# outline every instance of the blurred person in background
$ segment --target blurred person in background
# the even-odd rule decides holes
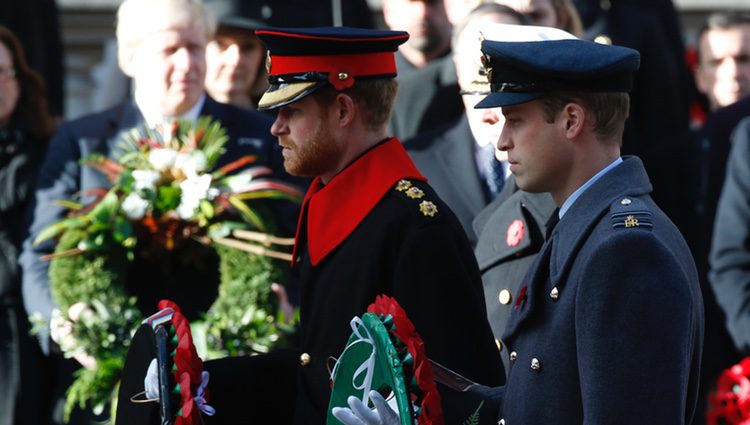
[[[482,67],[480,45],[482,37],[481,29],[491,23],[521,24],[528,21],[525,17],[509,7],[491,2],[477,6],[454,29],[452,58],[461,90],[464,109],[460,117],[441,127],[425,132],[406,142],[405,147],[418,168],[428,179],[437,192],[451,208],[459,219],[472,245],[476,244],[477,237],[472,228],[472,222],[475,216],[502,192],[504,179],[509,173],[496,158],[495,144],[502,129],[502,115],[495,109],[479,110],[472,107],[482,99],[481,93],[489,93],[489,85],[484,76],[480,75]]]
[[[423,68],[428,64],[437,59],[446,56],[450,51],[451,26],[442,0],[382,0],[382,7],[383,16],[386,24],[391,30],[407,31],[410,35],[410,39],[400,47],[396,57],[396,63],[399,74],[403,75],[413,70]]]
[[[698,223],[698,236],[695,251],[696,261],[704,287],[704,299],[706,311],[706,343],[704,353],[703,372],[704,378],[703,389],[707,394],[714,386],[718,375],[741,359],[744,348],[733,341],[728,331],[736,329],[741,320],[733,307],[721,309],[716,301],[732,293],[731,277],[735,272],[727,267],[727,253],[736,241],[735,236],[725,239],[731,232],[724,222],[728,217],[730,225],[736,225],[733,208],[737,205],[726,200],[722,215],[723,221],[717,220],[719,199],[726,182],[729,192],[736,196],[742,192],[734,174],[730,178],[734,181],[726,181],[733,133],[741,120],[750,114],[750,26],[750,14],[737,12],[711,14],[697,35],[695,47],[697,65],[694,74],[696,86],[703,95],[708,116],[703,126],[694,131],[695,142],[698,153],[700,180],[697,205]],[[712,285],[708,285],[709,254],[713,248],[715,255]],[[728,322],[725,312],[731,314]],[[715,247],[710,246],[713,237]]]
[[[443,0],[383,0],[383,16],[386,24],[392,30],[401,30],[409,32],[410,40],[400,46],[396,56],[396,62],[399,75],[399,89],[388,126],[389,133],[403,141],[410,139],[421,133],[443,126],[456,120],[463,114],[464,109],[456,79],[456,70],[450,57],[452,25],[448,18]]]
[[[265,25],[262,21],[262,11],[254,5],[258,3],[238,0],[205,0],[206,7],[218,18],[218,28],[212,40],[206,45],[206,58],[207,66],[205,83],[208,94],[217,101],[255,110],[257,104],[257,100],[268,85],[264,73],[265,48],[255,35],[254,30]]]
[[[540,26],[559,28],[579,37],[583,36],[583,29],[579,15],[571,0],[495,0],[497,3],[504,4],[516,10],[529,18],[532,24]]]
[[[39,258],[54,251],[54,240],[33,246],[33,241],[41,231],[64,217],[67,210],[56,201],[74,198],[74,194],[82,193],[81,202],[85,204],[92,201],[92,189],[109,188],[111,184],[105,175],[89,167],[81,166],[80,159],[92,152],[99,152],[113,159],[116,147],[125,132],[146,127],[154,129],[167,127],[176,120],[194,121],[200,116],[209,115],[223,124],[229,138],[224,153],[214,166],[219,167],[245,155],[257,155],[258,163],[270,167],[277,176],[284,175],[281,154],[275,138],[270,133],[271,119],[259,113],[217,102],[205,93],[204,84],[206,73],[206,45],[213,35],[216,26],[200,0],[126,0],[119,6],[117,20],[118,59],[121,69],[133,79],[134,97],[109,109],[61,124],[50,143],[49,151],[41,167],[36,191],[29,209],[31,223],[20,259],[23,270],[22,286],[26,310],[29,315],[39,315],[51,325],[65,320],[51,295],[48,274],[49,263]],[[128,285],[144,313],[152,312],[160,298],[170,298],[179,304],[190,321],[209,308],[218,291],[218,258],[205,251],[201,257],[206,262],[202,270],[159,263],[160,259],[138,258],[128,269],[128,281],[150,284]],[[42,348],[59,365],[53,397],[57,407],[63,405],[63,394],[72,381],[73,372],[91,360],[84,353],[75,359],[63,359],[56,350],[58,346],[49,331],[56,327],[50,326],[39,335]],[[93,418],[90,411],[78,410],[73,412],[70,423],[87,423]],[[278,225],[293,232],[297,217],[288,217],[289,223],[283,222]],[[170,266],[170,273],[159,276],[152,272],[162,266]],[[63,414],[55,409],[53,423],[60,423]]]
[[[6,27],[0,25],[0,425],[37,424],[45,407],[39,399],[42,384],[47,381],[43,375],[44,368],[41,352],[29,333],[30,327],[21,301],[20,278],[17,256],[25,234],[24,213],[27,202],[33,192],[34,182],[48,142],[54,130],[54,122],[48,114],[43,80],[27,63],[19,39]]]
[[[711,111],[727,106],[750,94],[750,14],[730,13],[717,13],[711,15],[698,34],[696,44],[698,61],[695,73],[695,79],[698,90],[707,97],[709,105]]]
[[[32,69],[39,73],[45,83],[48,102],[48,112],[56,118],[62,117],[64,112],[64,91],[65,69],[63,61],[63,47],[61,38],[59,18],[59,11],[56,0],[27,0],[23,1],[0,1],[0,25],[4,25],[12,31],[19,40],[26,54],[27,61]]]

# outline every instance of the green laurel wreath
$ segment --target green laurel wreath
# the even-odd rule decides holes
[[[220,279],[217,298],[201,320],[194,323],[192,333],[204,359],[261,353],[285,345],[296,327],[298,316],[284,319],[277,298],[271,289],[271,283],[285,284],[289,279],[285,250],[275,238],[260,242],[237,239],[238,232],[270,232],[273,228],[273,219],[268,212],[250,205],[257,199],[283,199],[299,203],[301,195],[282,183],[256,177],[268,171],[248,170],[252,177],[242,176],[244,184],[241,189],[222,193],[213,200],[202,200],[192,220],[180,221],[173,212],[179,202],[180,170],[162,170],[161,183],[149,191],[135,192],[131,170],[148,168],[148,155],[151,150],[165,146],[181,152],[200,150],[208,157],[208,170],[223,151],[226,134],[216,121],[202,117],[196,124],[176,123],[171,140],[161,140],[159,134],[134,132],[124,141],[126,154],[119,162],[100,157],[85,158],[82,162],[107,174],[115,185],[94,204],[85,207],[68,200],[60,202],[74,211],[72,215],[46,229],[37,237],[37,241],[58,237],[54,255],[50,256],[49,276],[52,294],[62,312],[69,312],[71,307],[82,302],[86,307],[79,317],[70,320],[75,344],[60,347],[68,358],[81,351],[96,359],[96,367],[79,369],[67,393],[65,413],[67,419],[75,406],[101,412],[110,403],[113,418],[118,387],[131,337],[144,318],[136,305],[136,299],[126,288],[128,269],[141,245],[153,251],[154,240],[144,240],[140,222],[123,216],[123,199],[134,192],[151,201],[148,215],[151,225],[178,226],[179,230],[168,236],[169,247],[176,243],[195,244],[213,249],[219,259]],[[251,158],[241,158],[211,174],[217,186],[226,191],[228,187],[217,185],[245,172],[240,169],[253,162]],[[46,328],[47,323],[36,321],[36,331]],[[228,221],[227,217],[239,217],[239,221]]]

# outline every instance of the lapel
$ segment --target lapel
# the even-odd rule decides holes
[[[473,221],[472,226],[476,234],[479,235],[483,232],[490,218],[497,213],[497,211],[511,196],[519,190],[515,182],[514,176],[511,174],[507,179],[498,197],[489,204],[485,206],[483,210],[478,213]]]
[[[118,112],[110,116],[109,121],[109,130],[105,142],[107,155],[111,158],[122,150],[119,144],[125,134],[132,129],[142,127],[146,121],[132,98],[122,104]]]
[[[523,212],[522,201],[524,192],[518,191],[501,204],[487,220],[483,230],[479,237],[475,251],[480,271],[483,272],[498,262],[521,252],[531,246],[532,242],[527,219]]]
[[[444,134],[433,152],[434,161],[440,174],[446,176],[452,191],[455,195],[455,199],[465,205],[466,209],[474,214],[480,211],[485,205],[484,193],[476,169],[476,163],[474,155],[474,139],[470,130],[467,117],[464,113],[459,121]]]
[[[481,272],[485,271],[496,264],[519,254],[533,245],[538,247],[542,244],[546,228],[545,224],[555,207],[551,196],[547,193],[529,193],[518,190],[512,177],[507,180],[502,192],[498,197],[485,211],[491,212],[480,217],[475,228],[481,231],[475,252]],[[505,198],[506,192],[510,192],[510,197]]]
[[[629,196],[637,197],[649,194],[652,189],[641,160],[633,156],[623,156],[623,163],[609,171],[585,191],[565,214],[553,231],[550,240],[546,241],[541,252],[523,280],[526,284],[525,298],[519,296],[503,336],[504,341],[511,338],[518,332],[520,326],[533,312],[537,304],[548,295],[552,287],[556,287],[563,293],[567,275],[576,259],[579,251],[595,227],[609,210],[611,204],[620,197]]]

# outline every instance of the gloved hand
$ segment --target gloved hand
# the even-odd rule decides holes
[[[350,408],[334,407],[332,412],[335,417],[345,425],[400,425],[400,421],[399,414],[391,408],[379,392],[373,390],[368,394],[376,409],[372,410],[360,400],[353,396],[351,396],[346,400]]]

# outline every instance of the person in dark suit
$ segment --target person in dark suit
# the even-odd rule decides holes
[[[61,124],[51,142],[48,153],[41,167],[35,195],[30,207],[31,225],[20,259],[23,270],[23,295],[27,313],[58,325],[65,322],[51,295],[48,277],[48,263],[39,257],[55,250],[53,241],[35,246],[33,242],[41,230],[65,217],[66,210],[56,202],[81,194],[83,203],[90,202],[91,189],[107,188],[110,184],[104,175],[88,167],[81,166],[79,160],[93,153],[101,153],[113,158],[116,145],[125,133],[135,128],[164,126],[177,119],[195,120],[202,115],[209,115],[220,121],[227,130],[230,138],[225,152],[215,166],[219,167],[243,155],[258,155],[259,161],[282,173],[280,153],[274,137],[269,132],[271,121],[260,114],[216,102],[205,94],[203,87],[205,72],[205,46],[215,26],[205,13],[202,4],[195,0],[127,0],[119,7],[117,32],[120,65],[124,72],[133,78],[135,89],[134,98],[110,109]],[[209,307],[216,294],[219,279],[215,277],[215,285],[210,285],[200,279],[181,282],[177,294],[182,294],[183,309],[192,319]],[[157,285],[139,285],[144,291],[141,305],[147,314],[156,308],[155,302],[166,293],[153,290]],[[61,367],[62,380],[69,384],[71,370],[79,367],[75,362],[65,361]],[[40,341],[45,352],[56,351],[49,338],[55,335],[54,331],[41,334]],[[82,353],[77,359],[82,365],[92,360]],[[64,391],[67,384],[63,382],[60,391]],[[149,306],[147,300],[153,300],[154,304]],[[143,272],[146,277],[154,274]]]
[[[639,64],[639,52],[624,47],[603,45],[578,39],[521,42],[483,41],[482,50],[487,58],[493,92],[476,107],[501,107],[506,121],[497,147],[507,152],[517,185],[526,192],[549,192],[559,209],[548,226],[549,236],[525,278],[503,337],[512,361],[506,385],[493,393],[500,406],[499,424],[585,424],[624,423],[683,424],[692,421],[698,391],[700,356],[703,338],[703,309],[697,275],[690,251],[680,233],[648,195],[652,187],[641,161],[636,157],[619,155],[634,73]]]
[[[509,172],[496,157],[497,152],[494,145],[502,128],[500,110],[476,110],[472,107],[481,99],[481,94],[489,92],[489,87],[484,77],[480,75],[482,65],[479,59],[481,31],[493,23],[521,24],[527,21],[523,16],[506,6],[488,2],[473,10],[455,27],[453,41],[454,48],[452,57],[462,91],[464,111],[460,118],[435,130],[427,132],[405,142],[405,147],[417,167],[429,181],[432,186],[458,217],[472,245],[476,244],[477,237],[472,227],[472,220],[485,206],[499,195],[503,188],[503,183]]]
[[[404,30],[409,32],[411,39],[399,48],[396,58],[399,75],[399,89],[393,109],[388,128],[390,134],[405,141],[421,133],[435,129],[455,120],[462,115],[463,109],[456,77],[456,71],[450,56],[451,44],[451,25],[446,14],[445,6],[442,0],[385,0],[383,4],[383,14],[386,23],[391,30]]]

